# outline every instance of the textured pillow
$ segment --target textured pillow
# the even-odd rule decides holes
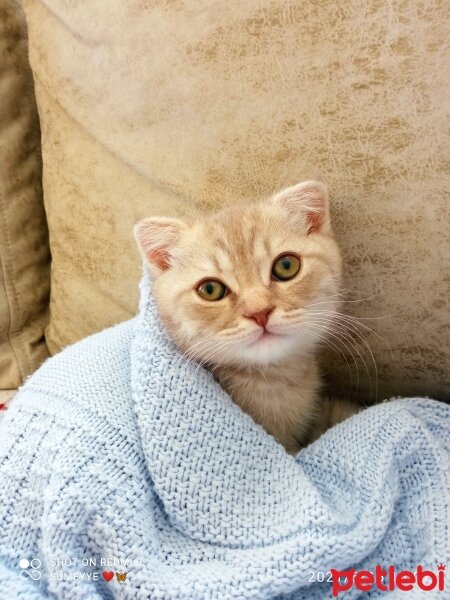
[[[50,284],[48,233],[42,199],[40,143],[38,119],[33,87],[32,75],[28,61],[26,26],[22,8],[16,0],[0,0],[0,389],[18,387],[25,377],[34,371],[48,354],[44,339],[44,328],[48,321],[49,282]]]
[[[362,327],[343,338],[360,345],[353,350],[359,374],[347,349],[324,355],[325,368],[332,388],[366,400],[397,394],[426,394],[442,398],[449,394],[449,277],[450,240],[448,194],[450,186],[449,157],[447,3],[422,1],[388,5],[381,0],[342,3],[305,1],[233,3],[207,0],[176,0],[166,3],[95,0],[78,2],[25,0],[30,32],[30,50],[43,133],[44,185],[52,254],[51,321],[46,334],[51,352],[103,327],[126,318],[136,311],[140,261],[130,234],[133,222],[145,215],[175,215],[199,207],[207,209],[269,193],[283,185],[322,173],[330,185],[334,225],[346,260],[346,312],[360,317],[377,335]],[[377,375],[365,344],[369,346],[378,366]]]

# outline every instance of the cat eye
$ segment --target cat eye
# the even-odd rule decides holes
[[[222,299],[226,296],[228,292],[228,288],[224,284],[218,280],[205,280],[197,286],[196,290],[199,296],[204,299],[210,301],[217,301]]]
[[[299,257],[293,254],[283,254],[277,258],[274,262],[272,266],[272,270],[271,274],[273,279],[277,281],[287,281],[292,279],[300,272],[301,262]]]

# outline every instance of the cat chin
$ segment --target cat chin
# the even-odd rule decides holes
[[[247,346],[240,347],[234,355],[233,362],[250,366],[257,366],[283,363],[291,358],[311,351],[311,340],[303,340],[298,336],[276,335],[268,335],[260,338],[256,341]]]

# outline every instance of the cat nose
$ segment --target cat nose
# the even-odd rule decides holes
[[[266,326],[270,315],[274,309],[274,307],[266,307],[268,308],[249,314],[244,314],[245,318],[253,319],[256,323],[262,327]]]

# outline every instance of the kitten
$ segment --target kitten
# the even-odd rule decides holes
[[[290,452],[295,452],[317,436],[331,424],[329,420],[342,420],[354,410],[344,407],[337,419],[329,411],[336,408],[319,397],[321,384],[316,355],[318,345],[331,326],[330,311],[337,311],[342,264],[340,253],[331,228],[326,185],[317,181],[308,181],[283,190],[264,202],[229,207],[217,213],[187,222],[169,218],[146,218],[135,226],[135,237],[153,278],[153,294],[162,319],[176,345],[188,356],[206,365],[236,403]]]

